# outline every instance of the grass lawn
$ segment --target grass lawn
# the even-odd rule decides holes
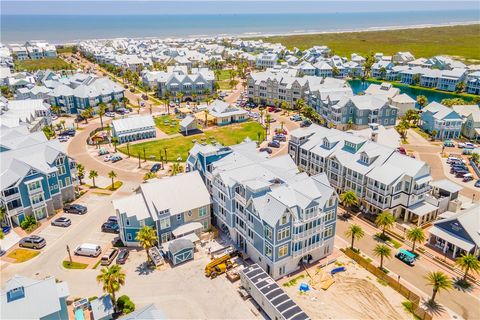
[[[29,260],[35,257],[40,254],[40,251],[36,251],[27,249],[16,249],[7,255],[7,257],[13,259],[17,260],[14,262],[18,263],[21,263]]]
[[[253,140],[258,140],[259,132],[263,138],[264,134],[264,129],[259,123],[252,121],[244,123],[215,128],[198,134],[185,137],[181,136],[167,139],[163,139],[135,144],[130,144],[130,152],[132,155],[140,153],[143,157],[143,150],[145,147],[147,160],[152,156],[159,160],[160,155],[165,156],[164,148],[167,148],[167,156],[169,161],[176,161],[180,156],[182,161],[186,161],[189,151],[194,145],[193,139],[201,142],[204,138],[207,143],[212,141],[212,137],[216,141],[226,146],[241,143],[247,137]],[[127,148],[123,146],[117,149],[123,153],[127,153]]]
[[[220,90],[231,90],[231,87],[229,83],[230,81],[230,71],[232,70],[226,69],[222,70],[220,70],[220,73],[217,79],[217,76],[214,77],[219,85]]]
[[[158,128],[165,133],[169,135],[179,133],[179,124],[181,120],[182,119],[178,119],[173,115],[162,115],[164,116],[155,117],[154,119],[156,127]]]
[[[382,52],[386,55],[392,55],[400,51],[409,51],[416,57],[431,57],[437,55],[445,55],[456,56],[470,63],[478,63],[480,60],[480,24],[472,25],[397,30],[319,34],[263,37],[264,41],[275,43],[279,42],[291,49],[297,47],[302,50],[317,45],[327,45],[337,55],[350,57],[350,53],[356,53],[361,55],[365,55],[371,52]]]
[[[86,264],[77,262],[63,261],[62,264],[64,268],[69,269],[86,269],[88,265]]]
[[[104,189],[106,190],[114,191],[120,188],[123,184],[123,182],[121,181],[114,181],[113,189],[111,184],[109,184],[109,186]]]
[[[58,58],[41,58],[43,59],[31,60],[25,60],[23,61],[17,60],[14,62],[16,70],[21,71],[35,71],[40,69],[63,70],[69,69],[73,69],[72,65],[68,63],[62,59]]]

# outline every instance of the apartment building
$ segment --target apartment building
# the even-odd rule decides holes
[[[239,250],[247,255],[270,275],[276,279],[299,269],[303,263],[311,263],[332,254],[334,241],[337,204],[337,195],[331,187],[325,174],[310,176],[299,171],[296,165],[288,155],[271,158],[266,154],[257,151],[255,142],[244,143],[226,148],[219,146],[204,146],[197,144],[191,149],[187,163],[187,170],[199,170],[212,197],[213,205],[212,223],[229,236]]]
[[[12,128],[24,126],[31,132],[39,131],[46,125],[50,125],[52,121],[50,111],[50,105],[46,103],[41,99],[32,99],[28,100],[10,100],[0,101],[0,126],[7,128]]]
[[[397,219],[420,225],[436,218],[438,211],[438,207],[424,199],[431,189],[428,183],[432,180],[429,166],[422,161],[398,153],[395,149],[381,145],[366,138],[334,129],[328,129],[314,124],[309,127],[292,130],[289,145],[289,154],[302,171],[312,175],[325,173],[331,185],[339,194],[347,190],[353,190],[361,200],[361,209],[365,212],[376,214],[389,209]]]
[[[75,200],[75,187],[77,183],[76,170],[76,163],[65,152],[63,146],[56,140],[47,140],[42,132],[29,133],[26,127],[19,127],[10,129],[0,128],[0,182],[0,203],[7,208],[6,218],[8,225],[18,226],[28,216],[34,216],[37,221],[56,214],[55,210],[62,208],[64,202]]]

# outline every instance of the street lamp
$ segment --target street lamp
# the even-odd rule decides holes
[[[475,198],[476,194],[474,193],[472,197],[472,203],[474,203]]]

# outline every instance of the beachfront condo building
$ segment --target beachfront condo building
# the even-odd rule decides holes
[[[436,218],[438,213],[438,207],[433,199],[426,201],[427,195],[431,188],[429,183],[432,179],[429,166],[424,162],[402,154],[391,148],[372,141],[370,139],[334,129],[329,129],[313,124],[307,128],[300,128],[292,131],[288,152],[301,171],[314,175],[325,173],[331,185],[338,194],[348,190],[353,190],[361,201],[359,205],[360,209],[369,214],[374,215],[386,210],[390,210],[397,219],[420,225]]]
[[[0,202],[6,209],[5,223],[10,226],[18,226],[28,216],[32,216],[37,220],[42,220],[56,214],[56,210],[62,208],[64,202],[75,200],[75,190],[78,180],[76,176],[76,163],[66,153],[63,147],[58,140],[47,140],[43,132],[30,133],[25,126],[10,129],[0,128],[0,158],[1,170],[0,177],[1,183]]]
[[[303,264],[307,264],[326,257],[332,253],[334,241],[337,205],[337,195],[331,187],[325,174],[309,176],[299,171],[296,165],[288,155],[271,158],[265,153],[256,151],[256,142],[246,142],[229,147],[196,144],[191,150],[187,162],[187,170],[199,170],[204,180],[213,200],[213,210],[212,223],[229,236],[237,248],[262,267],[268,274],[277,279],[301,268]]]

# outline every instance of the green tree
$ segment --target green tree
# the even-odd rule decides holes
[[[83,165],[79,163],[78,165],[77,163],[77,175],[79,179],[80,185],[83,184],[82,179],[83,178],[85,173],[85,169],[84,165]]]
[[[113,170],[111,170],[108,174],[108,176],[111,180],[111,189],[114,190],[114,180],[117,176],[116,172]]]
[[[232,91],[237,85],[238,83],[238,80],[234,79],[232,79],[229,81],[229,85]]]
[[[455,90],[458,93],[462,93],[460,92],[464,91],[465,87],[465,83],[463,82],[464,81],[460,82],[456,85]]]
[[[428,103],[428,100],[426,96],[422,95],[418,95],[416,99],[416,101],[422,110]]]
[[[437,136],[438,132],[437,130],[432,130],[431,135],[432,142],[433,141],[435,141]]]
[[[49,140],[56,135],[55,134],[55,133],[51,127],[52,126],[44,126],[43,128],[42,126],[42,131],[48,140]]]
[[[115,296],[122,286],[125,285],[126,275],[120,266],[116,264],[108,267],[102,268],[96,278],[97,282],[103,285],[103,291],[111,295],[112,301],[116,310],[116,300]]]
[[[171,176],[174,176],[178,174],[179,173],[183,172],[183,169],[182,165],[176,162],[175,164],[174,162],[171,168]]]
[[[471,270],[475,272],[475,273],[479,273],[480,269],[480,263],[478,259],[475,255],[468,253],[467,253],[456,259],[455,263],[458,266],[463,270],[465,271],[463,278],[463,282],[467,280],[468,272]]]
[[[95,179],[96,178],[98,177],[98,172],[94,170],[90,170],[89,173],[89,178],[92,180],[93,188],[96,188]]]
[[[158,239],[156,232],[153,228],[149,226],[146,226],[141,229],[138,232],[135,239],[137,240],[142,247],[146,250],[147,258],[147,262],[148,264],[151,260],[151,259],[148,253],[149,249],[151,248],[157,243]]]
[[[472,153],[471,157],[470,158],[472,161],[478,164],[480,159],[480,155],[477,153]]]
[[[359,225],[355,224],[351,224],[345,233],[346,236],[351,238],[351,248],[353,251],[354,247],[354,242],[355,240],[359,240],[364,237],[365,234],[363,230]]]
[[[454,105],[466,105],[470,103],[461,98],[447,98],[441,100],[441,104],[442,104],[448,107],[452,107]]]
[[[423,243],[426,239],[425,235],[422,228],[418,227],[413,227],[406,232],[406,238],[410,241],[412,242],[412,252],[416,251],[415,250],[415,246],[417,242]]]
[[[349,190],[344,192],[340,195],[340,200],[342,204],[346,207],[347,211],[351,207],[358,204],[359,200],[357,195],[356,194],[353,190]]]
[[[384,237],[386,236],[385,231],[390,229],[394,226],[395,222],[395,217],[388,211],[383,211],[377,216],[375,220],[375,224],[380,228],[382,229],[382,236]]]
[[[380,257],[380,269],[383,269],[383,266],[384,258],[390,259],[392,255],[390,247],[384,244],[377,244],[374,248],[373,253],[375,256]]]
[[[429,272],[425,278],[426,278],[427,282],[431,287],[432,285],[433,290],[431,300],[430,298],[429,302],[434,305],[436,294],[442,290],[449,290],[452,286],[451,280],[450,279],[447,275],[440,271],[435,271],[437,272]]]
[[[210,110],[206,109],[204,111],[204,127],[206,128],[208,125],[208,119],[209,111]]]
[[[340,71],[339,70],[335,65],[332,70],[332,73],[333,77],[337,77],[340,75]]]
[[[266,134],[267,136],[270,132],[270,126],[272,117],[271,116],[268,112],[265,117],[265,126]]]
[[[156,174],[153,172],[149,172],[145,173],[145,174],[143,178],[144,181],[146,181],[150,179],[156,178]]]
[[[65,120],[61,119],[63,120],[60,120],[60,125],[61,125],[63,130],[65,130]]]

